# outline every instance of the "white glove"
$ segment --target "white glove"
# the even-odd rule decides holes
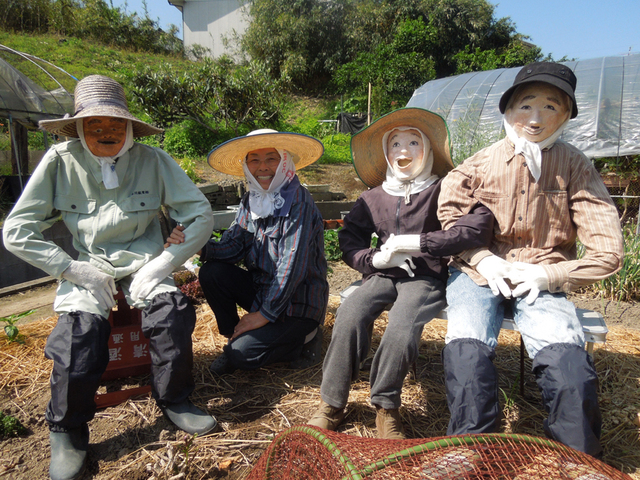
[[[411,278],[415,276],[412,270],[416,268],[415,264],[414,264],[410,255],[406,253],[398,253],[392,254],[388,259],[388,255],[382,252],[377,252],[372,259],[373,266],[377,269],[387,269],[395,267],[399,267],[405,270]]]
[[[398,235],[390,234],[389,238],[381,248],[381,252],[388,254],[392,254],[398,252],[420,252],[420,235],[418,234]]]
[[[549,287],[549,278],[544,268],[540,265],[530,264],[519,262],[515,262],[509,276],[512,283],[517,284],[512,293],[515,298],[523,295],[527,292],[529,292],[525,300],[527,304],[532,304],[536,299],[541,291],[548,291]]]
[[[487,281],[494,295],[498,296],[500,293],[506,298],[510,298],[512,293],[509,287],[506,283],[504,279],[509,277],[509,274],[513,268],[511,263],[508,262],[495,255],[491,255],[482,259],[476,267],[476,271],[482,275]]]
[[[133,274],[133,280],[130,286],[130,295],[134,301],[146,299],[150,292],[163,280],[173,272],[174,266],[161,255],[148,263]]]
[[[72,261],[68,268],[62,274],[62,278],[70,282],[82,287],[91,292],[103,309],[108,310],[112,308],[115,304],[114,296],[117,292],[115,284],[114,278],[100,270],[88,262],[80,261]]]

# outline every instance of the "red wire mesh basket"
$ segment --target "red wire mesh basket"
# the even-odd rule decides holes
[[[452,480],[473,479],[546,480],[632,480],[629,476],[590,456],[548,439],[516,434],[483,434],[454,436],[426,439],[388,440],[357,437],[304,425],[290,428],[280,433],[260,458],[246,480],[280,479],[329,480],[391,479]]]

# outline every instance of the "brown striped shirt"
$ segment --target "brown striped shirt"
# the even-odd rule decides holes
[[[598,173],[586,156],[570,144],[558,140],[551,148],[542,151],[542,173],[539,182],[535,183],[522,155],[515,155],[513,144],[506,138],[482,150],[462,163],[445,177],[439,201],[438,216],[445,231],[479,202],[489,208],[495,216],[493,244],[488,248],[468,250],[452,258],[451,265],[467,273],[478,285],[487,285],[486,281],[474,268],[479,261],[492,253],[510,262],[522,262],[543,265],[549,278],[549,292],[567,292],[612,275],[622,267],[623,240],[617,211]],[[576,238],[585,246],[585,256],[576,260]]]

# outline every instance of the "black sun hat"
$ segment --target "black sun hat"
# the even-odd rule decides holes
[[[554,86],[558,88],[569,96],[572,102],[572,109],[571,118],[575,118],[578,114],[578,110],[575,97],[575,91],[577,82],[577,78],[571,69],[565,65],[553,62],[536,62],[525,66],[520,70],[516,76],[513,84],[509,89],[505,91],[500,100],[499,105],[500,112],[504,114],[509,100],[518,86],[528,83],[535,82],[543,82]]]
[[[121,84],[107,76],[97,75],[90,75],[79,81],[74,89],[74,115],[60,119],[50,120],[43,120],[39,122],[40,127],[55,135],[78,138],[79,137],[76,126],[76,120],[81,118],[101,116],[119,118],[132,121],[133,137],[141,137],[153,135],[163,131],[136,118],[129,112],[125,93]]]
[[[380,118],[353,136],[351,140],[351,150],[354,167],[359,177],[367,186],[371,188],[381,185],[386,177],[387,166],[382,141],[384,134],[398,127],[411,127],[419,130],[425,134],[429,140],[434,156],[433,173],[441,177],[454,168],[451,158],[449,133],[445,120],[439,115],[428,110],[415,107],[406,107],[394,111]]]

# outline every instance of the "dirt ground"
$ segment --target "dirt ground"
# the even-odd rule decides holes
[[[91,438],[88,469],[83,478],[128,480],[157,479],[243,479],[277,433],[293,425],[306,422],[317,404],[322,373],[320,364],[299,372],[282,366],[220,377],[209,374],[208,366],[221,350],[224,340],[218,333],[211,311],[206,304],[198,306],[198,325],[194,337],[196,392],[191,396],[194,402],[217,417],[220,427],[217,432],[195,440],[171,426],[148,396],[128,400],[122,404],[100,410],[90,424]],[[0,478],[31,479],[48,478],[49,445],[44,413],[49,397],[48,380],[51,364],[41,355],[46,337],[55,323],[51,305],[55,292],[55,283],[0,298],[0,318],[34,308],[37,312],[24,319],[20,326],[27,340],[26,345],[9,345],[0,337],[0,410],[19,419],[28,429],[28,435],[0,440]],[[601,383],[600,395],[604,421],[603,438],[607,443],[604,461],[640,480],[639,394],[640,376],[640,304],[636,302],[609,302],[584,294],[574,294],[570,297],[577,307],[598,311],[604,315],[609,331],[607,345],[596,345],[595,360]],[[447,417],[440,357],[447,322],[435,320],[424,329],[417,371],[408,376],[403,389],[403,421],[411,438],[430,438],[445,434]],[[526,376],[525,396],[512,395],[518,383],[519,339],[508,331],[500,341],[498,366],[506,400],[502,431],[544,436],[539,395],[531,375]],[[360,380],[354,383],[345,423],[339,431],[362,437],[375,436],[374,413],[368,401],[368,373],[363,372]],[[329,184],[332,192],[344,192],[349,200],[354,200],[364,188],[351,166],[319,167],[302,170],[300,179],[308,184]],[[323,351],[327,349],[340,292],[360,276],[342,262],[331,262],[329,280],[331,291]],[[384,313],[374,332],[374,346],[384,331]],[[125,387],[147,384],[148,377],[129,378]],[[119,380],[103,385],[102,392],[123,386]],[[208,175],[210,181],[233,181],[213,175]]]

